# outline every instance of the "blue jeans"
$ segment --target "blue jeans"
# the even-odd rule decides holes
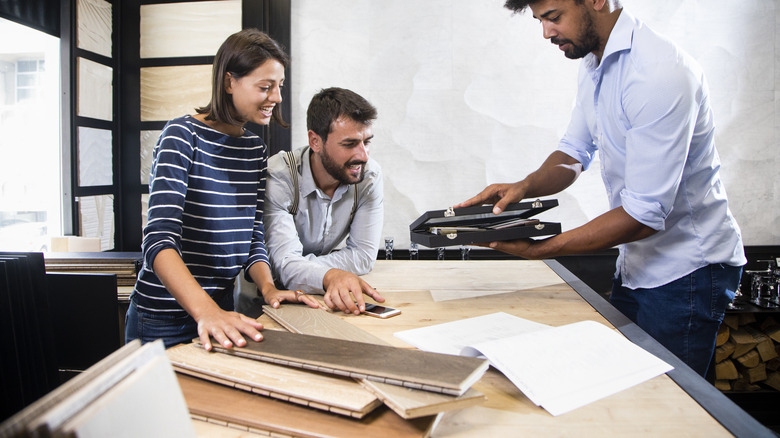
[[[125,343],[129,342],[135,339],[140,339],[143,344],[162,338],[166,349],[178,344],[191,342],[194,338],[198,337],[197,330],[197,323],[190,315],[178,313],[171,315],[147,312],[138,308],[132,300],[126,314],[125,327]],[[233,293],[227,293],[216,302],[224,310],[233,311]]]
[[[723,319],[727,304],[733,299],[740,281],[742,268],[720,264],[712,264],[699,269],[694,272],[660,287],[649,289],[629,289],[622,286],[620,277],[614,279],[610,303],[698,373],[705,377],[714,351],[717,331]]]

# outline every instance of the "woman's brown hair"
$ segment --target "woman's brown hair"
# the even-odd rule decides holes
[[[196,112],[200,114],[206,114],[206,119],[233,125],[242,125],[246,121],[240,120],[233,104],[232,96],[226,90],[226,76],[228,72],[234,79],[238,79],[250,73],[269,59],[276,60],[287,69],[289,62],[289,57],[278,43],[263,32],[253,28],[248,28],[229,36],[221,46],[214,59],[212,77],[212,95],[210,103],[204,107],[196,108]],[[281,105],[275,105],[272,114],[273,120],[283,127],[289,126],[283,119],[281,112]]]

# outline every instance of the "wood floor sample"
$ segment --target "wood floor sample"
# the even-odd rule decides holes
[[[390,345],[379,338],[341,319],[330,312],[322,309],[313,308],[303,305],[286,305],[275,308],[267,305],[263,305],[263,312],[283,327],[292,332],[330,338],[383,345]]]
[[[403,418],[407,419],[420,417],[481,404],[486,400],[485,396],[478,391],[471,389],[461,396],[457,396],[414,389],[363,379],[356,379],[365,387]],[[263,311],[275,321],[285,328],[295,333],[324,336],[339,339],[373,343],[380,345],[390,345],[379,338],[347,322],[327,311],[316,309],[301,305],[284,305],[277,308],[263,305]]]
[[[377,397],[352,379],[303,370],[225,354],[207,352],[201,346],[194,344],[181,344],[165,351],[176,371],[246,391],[343,415],[361,418],[382,403]]]
[[[483,403],[486,399],[485,395],[475,389],[470,389],[460,396],[455,396],[439,393],[419,390],[363,379],[359,381],[361,385],[377,397],[390,408],[403,418],[409,419],[433,415],[447,411],[456,410],[478,405]]]
[[[100,398],[66,422],[54,435],[75,438],[128,437],[195,437],[195,431],[173,370],[164,353],[154,358],[114,386],[108,389]]]
[[[386,407],[380,407],[360,420],[332,414],[260,396],[243,391],[184,375],[179,374],[178,378],[181,389],[191,414],[196,418],[205,418],[210,421],[221,422],[233,427],[249,428],[248,430],[288,436],[357,438],[386,436],[391,437],[428,437],[433,422],[429,416],[409,421],[403,419]]]
[[[165,353],[163,343],[159,340],[142,345],[140,341],[134,340],[25,408],[0,425],[0,437],[63,436],[75,437],[132,436],[169,436],[194,437],[195,433],[177,380]]]
[[[108,372],[130,356],[137,353],[141,346],[140,341],[129,343],[91,367],[66,382],[6,420],[0,427],[0,437],[27,436],[42,423],[41,417],[50,413],[53,409],[57,409],[69,398],[81,390],[84,386]]]
[[[372,380],[395,385],[460,396],[485,373],[488,366],[488,360],[407,349],[279,331],[267,330],[261,343],[248,339],[245,347],[224,348],[215,344],[213,348],[217,351],[289,366],[356,378]]]

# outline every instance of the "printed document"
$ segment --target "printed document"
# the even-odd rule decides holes
[[[552,327],[500,312],[487,315],[395,333],[396,337],[422,350],[457,355],[485,357],[532,401],[557,416],[643,382],[673,369],[670,365],[632,343],[617,331],[595,321],[583,321],[559,327]]]

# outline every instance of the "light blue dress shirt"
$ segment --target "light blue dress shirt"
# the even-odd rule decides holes
[[[625,286],[632,289],[657,287],[677,279],[709,264],[722,263],[739,267],[746,263],[740,230],[728,207],[727,197],[719,174],[720,162],[714,143],[714,123],[706,80],[699,64],[669,40],[655,32],[623,10],[608,40],[601,63],[592,53],[584,57],[579,71],[577,100],[567,131],[559,145],[559,150],[576,159],[587,169],[598,151],[602,176],[612,209],[622,206],[631,217],[659,232],[648,238],[622,245],[616,267]]]
[[[298,158],[299,188],[299,209],[294,217],[288,212],[293,199],[293,186],[284,151],[269,158],[264,217],[266,244],[274,276],[288,290],[302,290],[308,293],[323,293],[323,279],[326,272],[333,268],[347,271],[360,275],[367,274],[373,268],[380,242],[384,218],[383,201],[383,181],[379,164],[370,158],[366,165],[364,181],[355,185],[340,185],[331,198],[318,188],[313,179],[309,158],[311,151],[307,148],[300,148],[294,151]],[[354,190],[358,190],[358,207],[350,225],[350,216],[354,202]]]

